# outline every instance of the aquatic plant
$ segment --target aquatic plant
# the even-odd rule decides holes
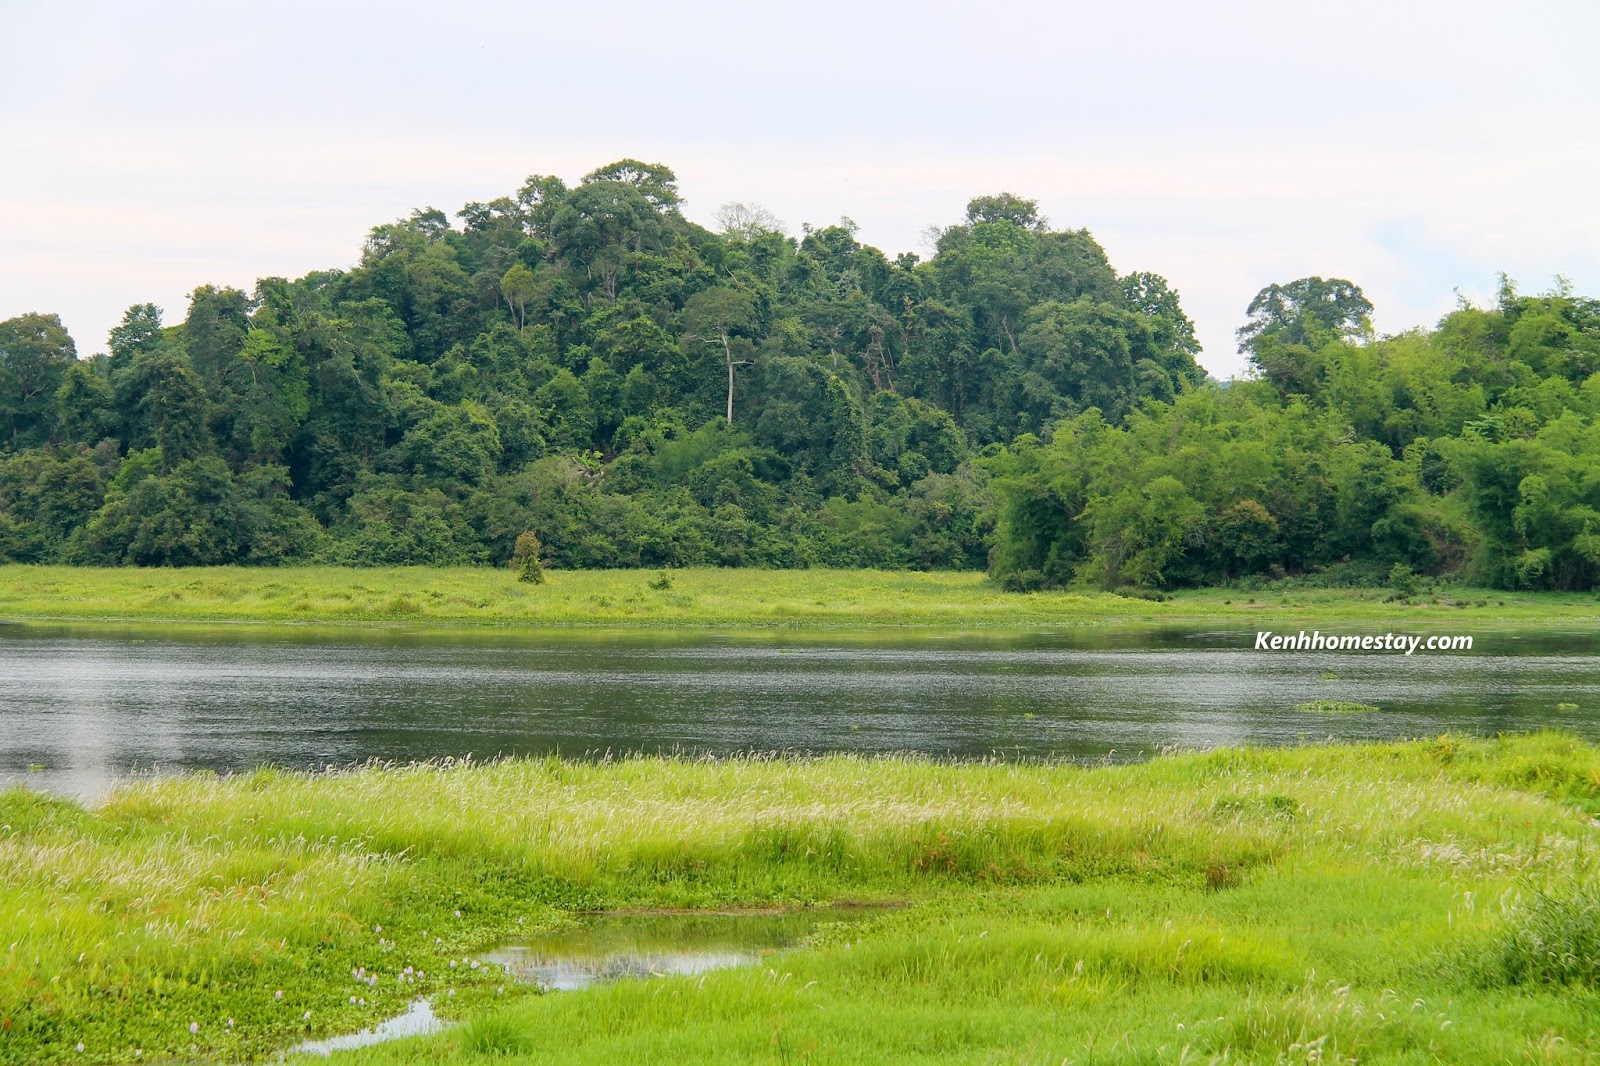
[[[1373,713],[1380,710],[1379,706],[1352,701],[1322,700],[1296,704],[1293,709],[1300,712],[1342,714]]]

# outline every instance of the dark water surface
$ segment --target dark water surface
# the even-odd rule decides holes
[[[1557,726],[1600,741],[1600,640],[1592,633],[1475,630],[1475,649],[1443,654],[1255,652],[1254,630],[1142,626],[1027,632],[827,631],[823,632],[439,631],[0,625],[0,784],[20,783],[94,798],[117,777],[140,770],[244,770],[266,763],[295,768],[366,761],[545,753],[907,750],[942,755],[1138,759],[1166,747],[1293,743],[1308,739],[1410,737],[1454,730],[1485,734]],[[1377,714],[1333,714],[1293,709],[1316,700],[1377,704]],[[1343,634],[1384,633],[1385,627],[1352,625],[1328,628]]]

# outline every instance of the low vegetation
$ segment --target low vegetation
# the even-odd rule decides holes
[[[463,1025],[442,1035],[358,1053],[360,1061],[473,1061],[518,1053],[542,1061],[1593,1062],[1600,1052],[1593,852],[1600,835],[1600,750],[1560,734],[1491,740],[1448,738],[1399,744],[1224,750],[1115,767],[1004,763],[946,764],[911,758],[541,760],[131,780],[94,810],[16,790],[0,795],[0,1060],[11,1062],[233,1061],[268,1057],[306,1037],[366,1026],[422,994]],[[479,950],[594,909],[796,907],[845,901],[906,904],[847,926],[825,926],[807,945],[764,966],[541,996],[471,962]]]
[[[541,571],[542,583],[522,582],[514,569],[402,567],[385,569],[212,567],[151,569],[0,566],[0,620],[146,621],[445,625],[982,626],[1041,626],[1138,621],[1221,620],[1285,630],[1336,624],[1378,626],[1480,627],[1512,623],[1586,625],[1600,617],[1600,599],[1585,593],[1510,593],[1445,587],[1399,602],[1380,590],[1311,588],[1291,582],[1240,589],[1193,590],[1149,597],[1045,590],[1021,594],[1007,592],[979,573],[854,570],[771,571],[704,568],[666,571]]]

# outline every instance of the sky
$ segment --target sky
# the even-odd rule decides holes
[[[794,231],[850,217],[864,242],[927,255],[926,230],[959,220],[970,197],[1004,190],[1035,199],[1055,227],[1090,229],[1119,271],[1150,270],[1168,277],[1199,329],[1203,365],[1220,378],[1245,372],[1233,335],[1259,288],[1309,275],[1345,277],[1364,287],[1381,333],[1432,325],[1462,299],[1490,303],[1502,270],[1527,291],[1546,291],[1561,274],[1581,293],[1600,297],[1600,67],[1589,53],[1600,36],[1600,3],[1397,0],[1316,5],[1148,0],[1144,4],[987,2],[543,3],[50,3],[0,0],[0,320],[29,311],[60,313],[84,356],[99,351],[127,305],[154,301],[178,322],[196,285],[252,286],[257,278],[354,265],[368,229],[427,205],[447,210],[514,192],[530,174],[581,175],[619,157],[665,163],[678,173],[687,216],[709,226],[726,201],[759,203]]]

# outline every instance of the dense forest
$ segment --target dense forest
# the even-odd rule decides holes
[[[261,280],[252,291],[198,287],[180,324],[147,303],[129,308],[102,353],[84,359],[56,316],[37,312],[0,323],[0,561],[125,565],[262,564],[504,564],[530,530],[554,567],[690,566],[988,568],[1010,587],[1161,587],[1295,575],[1340,584],[1440,575],[1506,587],[1591,589],[1600,575],[1600,304],[1566,290],[1524,297],[1506,281],[1492,310],[1463,305],[1431,330],[1377,338],[1362,290],[1343,279],[1306,278],[1264,289],[1249,303],[1238,339],[1253,368],[1249,380],[1215,383],[1196,365],[1196,334],[1167,281],[1153,273],[1118,274],[1088,231],[1052,229],[1032,201],[1005,193],[973,199],[924,261],[863,246],[849,220],[792,236],[759,207],[726,205],[715,232],[685,219],[672,171],[629,159],[596,170],[575,186],[536,175],[513,196],[464,206],[453,221],[433,208],[372,230],[354,269]]]

